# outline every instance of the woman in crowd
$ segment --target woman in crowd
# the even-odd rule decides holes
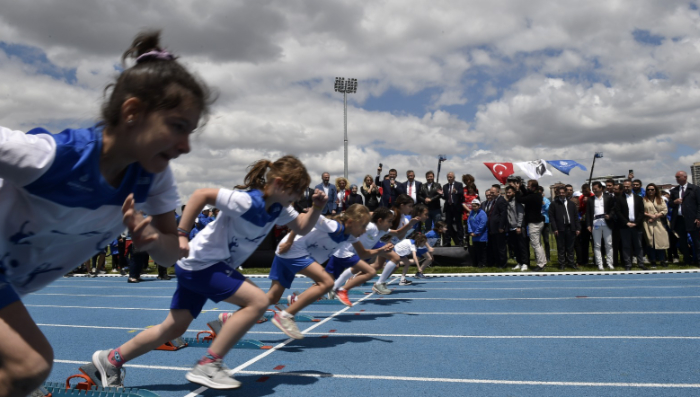
[[[350,191],[348,188],[349,184],[347,179],[343,177],[338,177],[335,181],[335,185],[337,190],[336,205],[337,203],[336,213],[339,214],[343,212],[348,208],[346,204],[347,199],[350,195]]]
[[[358,189],[357,185],[352,184],[350,188],[350,193],[346,199],[345,208],[349,208],[352,204],[357,204],[364,205],[362,196],[358,193]]]
[[[366,175],[363,184],[361,188],[361,193],[364,198],[364,202],[365,204],[371,212],[375,211],[379,206],[379,200],[381,196],[381,193],[379,189],[374,183],[373,179],[371,175]]]
[[[656,260],[660,261],[661,266],[667,267],[665,255],[665,250],[669,248],[669,242],[668,233],[664,225],[667,212],[667,206],[662,198],[658,187],[654,183],[649,183],[646,189],[646,194],[644,198],[644,208],[645,220],[644,225],[645,237],[649,247],[648,254],[652,269],[656,267]]]

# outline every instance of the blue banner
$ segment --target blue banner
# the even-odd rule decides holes
[[[578,167],[585,171],[587,170],[585,166],[575,161],[571,160],[546,160],[550,165],[559,171],[569,176],[569,173],[573,168]]]

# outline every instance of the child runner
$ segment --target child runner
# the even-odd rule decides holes
[[[425,234],[427,241],[426,247],[417,250],[417,256],[420,257],[426,256],[426,260],[422,264],[417,264],[417,272],[415,276],[417,278],[427,278],[422,272],[433,263],[434,259],[432,254],[433,248],[439,239],[441,234],[446,232],[446,223],[442,221],[439,221],[434,224],[434,229]]]
[[[146,330],[116,349],[94,352],[92,361],[100,372],[104,386],[118,386],[122,384],[121,366],[126,362],[142,355],[183,334],[201,311],[208,298],[215,302],[225,301],[240,306],[240,310],[232,314],[205,354],[185,376],[187,380],[213,389],[232,389],[240,386],[240,382],[229,376],[222,358],[264,313],[269,305],[269,300],[265,294],[236,270],[255,250],[275,224],[285,224],[300,234],[307,234],[317,221],[327,197],[318,190],[313,196],[313,209],[306,214],[298,215],[291,205],[310,183],[310,178],[303,164],[293,156],[285,156],[276,161],[260,160],[252,166],[245,178],[245,185],[235,188],[247,190],[199,189],[193,193],[182,216],[181,225],[192,225],[196,217],[205,205],[216,205],[221,211],[217,219],[209,224],[188,244],[189,230],[178,228],[181,256],[175,267],[178,285],[171,302],[169,315],[161,324]]]
[[[353,306],[348,297],[347,291],[373,278],[376,274],[376,270],[361,258],[368,260],[377,255],[393,254],[394,260],[398,258],[393,251],[393,243],[386,244],[379,242],[380,238],[388,233],[394,217],[393,213],[387,207],[379,207],[373,212],[371,221],[368,225],[365,232],[356,243],[345,242],[334,252],[326,266],[326,271],[331,274],[336,280],[333,287],[333,293],[341,302],[348,306]],[[356,277],[350,280],[354,273],[358,273]]]
[[[269,278],[273,280],[267,295],[271,304],[277,304],[285,290],[290,288],[296,274],[300,273],[312,279],[315,283],[299,296],[290,295],[287,308],[275,314],[271,321],[286,334],[295,339],[302,339],[303,335],[299,330],[295,322],[294,317],[297,313],[332,289],[333,285],[333,280],[320,264],[326,262],[340,244],[345,242],[353,244],[364,233],[370,220],[369,210],[364,205],[354,204],[345,210],[343,214],[338,215],[332,220],[321,217],[313,230],[304,236],[296,235],[292,230],[279,244],[271,269]]]
[[[391,232],[392,237],[391,242],[395,245],[400,241],[404,239],[408,232],[413,229],[414,225],[418,222],[418,219],[407,219],[406,216],[411,213],[414,203],[412,197],[401,193],[397,198],[392,209],[394,216]],[[379,270],[384,265],[384,269],[378,281],[373,286],[373,291],[379,294],[390,294],[391,292],[386,286],[387,279],[392,274],[400,257],[393,255],[388,259],[383,256],[379,256],[372,265],[375,270]],[[410,281],[406,280],[404,285],[410,284]]]
[[[44,287],[95,254],[127,228],[131,231],[134,243],[164,263],[177,261],[177,233],[173,213],[178,204],[178,193],[168,161],[190,151],[189,138],[210,103],[207,87],[180,65],[171,54],[160,49],[158,32],[139,34],[121,59],[136,58],[136,64],[125,68],[112,87],[108,100],[103,104],[100,122],[91,128],[67,129],[55,135],[39,127],[26,133],[0,127],[0,226],[0,374],[0,395],[26,395],[41,385],[51,371],[54,356],[51,347],[22,304],[21,297]],[[135,208],[153,215],[144,219]]]
[[[421,248],[423,254],[428,252],[430,248],[427,244],[427,240],[426,236],[420,233],[415,233],[412,239],[405,239],[394,246],[394,251],[400,256],[401,260],[404,264],[404,268],[407,268],[412,262],[415,263],[420,271],[420,264],[419,266],[417,251]],[[401,277],[405,278],[405,274]]]
[[[427,206],[423,204],[418,204],[413,207],[411,213],[411,217],[417,221],[409,231],[405,235],[406,238],[420,233],[420,228],[423,222],[425,222],[429,217],[429,212]],[[403,261],[404,265],[399,285],[409,285],[413,283],[406,279],[406,275],[409,269],[411,261]],[[415,263],[418,268],[419,272],[421,268],[418,262]],[[421,251],[421,257],[426,251]],[[395,248],[398,243],[394,243],[394,248]]]

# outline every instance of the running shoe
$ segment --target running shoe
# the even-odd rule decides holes
[[[284,318],[280,313],[275,313],[274,317],[272,318],[271,322],[281,330],[288,336],[294,339],[300,340],[304,338],[303,334],[300,332],[293,317]]]
[[[375,283],[372,288],[373,291],[378,294],[384,295],[388,295],[392,293],[386,286],[386,283]]]
[[[228,312],[226,313],[220,313],[218,316],[218,320],[223,324],[234,314],[229,312]]]
[[[337,290],[335,293],[337,299],[347,306],[352,307],[353,305],[349,298],[348,297],[348,292],[345,290]]]
[[[521,266],[522,265],[517,264],[511,269],[514,270],[520,270]]]
[[[123,387],[123,382],[125,374],[125,369],[121,368],[118,368],[109,361],[108,357],[111,351],[112,350],[103,350],[101,351],[96,351],[92,357],[92,362],[95,366],[100,374],[101,381],[104,388],[109,387]]]
[[[413,283],[409,280],[405,279],[401,279],[399,283],[399,286],[405,286],[410,285]]]
[[[214,389],[235,389],[241,386],[241,382],[229,376],[229,370],[221,360],[217,360],[204,364],[196,364],[185,376],[186,379],[191,382]]]
[[[328,292],[327,296],[329,300],[333,300],[336,299],[336,293],[332,290]]]

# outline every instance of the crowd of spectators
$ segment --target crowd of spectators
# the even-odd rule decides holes
[[[397,181],[398,171],[392,168],[384,176],[380,165],[375,178],[366,174],[359,189],[344,178],[337,178],[335,184],[330,184],[330,174],[326,172],[316,189],[323,189],[329,197],[323,213],[330,215],[339,213],[354,203],[365,204],[372,212],[379,207],[390,207],[399,195],[404,194],[428,208],[429,216],[422,226],[423,231],[431,230],[434,223],[443,220],[448,226],[438,246],[459,246],[469,249],[474,266],[506,268],[509,257],[516,261],[512,270],[542,271],[547,264],[552,264],[550,236],[554,236],[559,270],[577,269],[592,263],[600,269],[622,267],[629,271],[634,265],[644,270],[679,262],[682,255],[684,265],[698,266],[697,252],[700,248],[700,188],[687,182],[687,174],[680,170],[676,175],[677,187],[662,192],[656,184],[650,183],[644,187],[642,181],[630,174],[628,179],[620,183],[611,180],[582,185],[578,192],[571,184],[555,186],[552,201],[545,196],[545,189],[535,180],[523,181],[518,177],[509,177],[506,185],[496,184],[486,189],[482,198],[472,175],[464,174],[458,182],[454,172],[446,173],[447,182],[441,185],[435,182],[435,172],[427,171],[424,181],[417,181],[413,170],[407,170],[405,183]],[[295,205],[300,212],[311,206],[309,199],[314,190],[310,189]]]

